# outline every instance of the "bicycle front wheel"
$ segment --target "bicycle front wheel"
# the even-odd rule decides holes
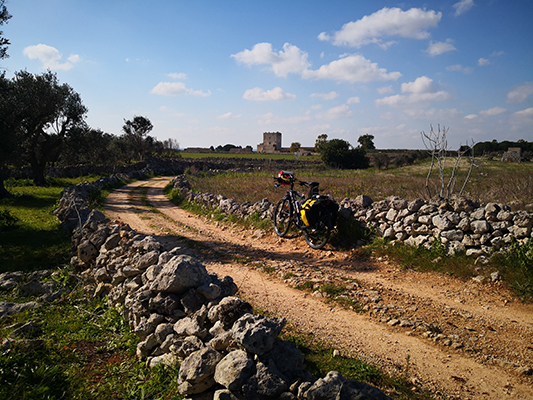
[[[276,234],[281,237],[285,236],[288,232],[293,219],[293,208],[291,203],[288,198],[283,198],[276,204],[273,221]]]
[[[331,225],[329,220],[321,220],[313,228],[309,227],[306,229],[304,229],[304,237],[307,243],[311,248],[316,249],[320,249],[324,247],[328,240],[331,232]]]

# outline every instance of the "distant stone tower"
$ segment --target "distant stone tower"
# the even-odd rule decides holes
[[[263,132],[263,142],[258,145],[257,149],[258,153],[273,153],[280,152],[282,148],[281,146],[282,140],[282,136],[281,132]]]

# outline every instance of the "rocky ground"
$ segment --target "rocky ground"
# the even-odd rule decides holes
[[[240,296],[278,316],[287,318],[290,326],[319,338],[345,355],[358,357],[378,365],[384,370],[409,376],[414,385],[430,390],[437,397],[464,399],[533,399],[533,306],[523,304],[513,297],[498,283],[465,282],[444,275],[403,270],[386,259],[360,260],[351,252],[314,250],[308,247],[302,237],[281,239],[270,233],[246,230],[200,218],[174,206],[163,195],[162,189],[172,178],[156,178],[151,180],[135,182],[112,193],[107,200],[105,211],[107,217],[123,221],[139,232],[155,236],[168,247],[181,246],[205,264],[209,270],[222,276],[231,275],[238,286]],[[345,290],[332,302],[331,296],[337,287]]]

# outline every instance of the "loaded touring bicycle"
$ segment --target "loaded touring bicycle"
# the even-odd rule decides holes
[[[278,175],[273,177],[275,182],[276,187],[288,185],[289,189],[283,198],[279,200],[275,207],[273,219],[276,234],[281,237],[285,237],[293,224],[295,226],[303,231],[304,237],[309,246],[315,249],[320,249],[326,244],[334,227],[335,227],[339,206],[331,196],[319,194],[319,182],[308,182],[297,180],[293,172],[281,171]],[[297,191],[293,188],[296,182],[303,187],[308,188],[308,195],[306,199],[304,194]]]

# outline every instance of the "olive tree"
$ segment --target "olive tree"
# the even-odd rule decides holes
[[[0,31],[0,59],[4,59],[9,57],[7,54],[7,50],[10,43],[8,39],[4,37],[3,32],[4,31]],[[1,26],[8,22],[11,17],[12,17],[7,10],[5,4],[5,0],[0,0],[0,26]]]
[[[31,165],[35,185],[42,185],[46,183],[44,173],[47,163],[57,160],[66,137],[75,129],[84,123],[87,109],[82,103],[80,95],[67,84],[60,84],[55,73],[49,71],[40,75],[36,75],[25,71],[16,72],[12,81],[10,98],[12,103],[16,107],[11,118],[11,134],[17,136],[20,143],[19,153],[21,158]]]
[[[340,139],[333,139],[321,144],[320,148],[322,161],[327,165],[334,168],[345,169],[364,169],[369,167],[369,160],[364,149],[360,147],[354,148],[347,141]]]
[[[133,120],[124,120],[125,122],[122,129],[124,133],[124,137],[129,145],[132,157],[142,161],[150,151],[155,138],[148,136],[153,128],[151,121],[147,118],[142,116],[134,116]]]

